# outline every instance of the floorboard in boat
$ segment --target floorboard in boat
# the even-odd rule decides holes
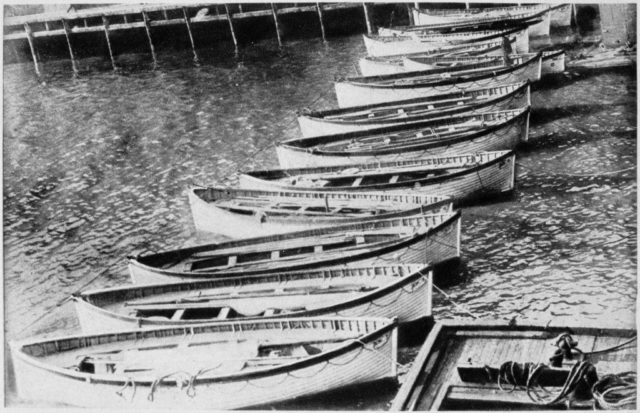
[[[426,370],[422,373],[426,378],[421,394],[415,394],[411,396],[416,399],[415,410],[474,408],[493,406],[517,406],[533,408],[525,391],[517,390],[511,392],[500,389],[496,383],[483,384],[462,382],[459,378],[456,365],[470,362],[476,365],[486,365],[497,367],[508,361],[549,363],[549,359],[555,352],[555,335],[542,332],[464,331],[460,332],[449,332],[435,344],[434,349],[446,350],[445,355],[441,354],[430,374]],[[625,350],[592,356],[599,377],[609,374],[636,370],[637,349],[633,347]],[[615,337],[590,334],[572,334],[572,338],[578,342],[578,347],[585,352],[597,351],[610,348],[627,342],[629,337]],[[590,402],[579,402],[571,407],[584,408],[591,406]],[[566,362],[565,367],[569,366],[571,362]]]

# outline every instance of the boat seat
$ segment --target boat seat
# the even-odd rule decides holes
[[[230,307],[223,307],[217,317],[218,320],[223,320],[227,319],[230,313],[231,309]]]

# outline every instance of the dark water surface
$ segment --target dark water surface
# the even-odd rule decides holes
[[[194,232],[186,195],[188,184],[232,184],[239,168],[277,167],[273,142],[298,136],[295,109],[306,107],[334,107],[333,79],[351,73],[365,49],[360,36],[331,39],[327,45],[316,39],[288,43],[283,53],[271,41],[243,49],[242,57],[203,55],[204,64],[194,68],[188,53],[159,55],[160,67],[152,72],[146,56],[121,57],[124,72],[118,75],[104,69],[104,60],[82,62],[89,71],[74,79],[67,61],[46,64],[46,85],[38,83],[29,64],[5,66],[4,79],[4,257],[5,329],[8,340],[39,334],[60,334],[78,331],[71,306],[65,299],[78,290],[118,285],[129,281],[124,256],[130,254],[184,246],[204,242]],[[512,198],[464,209],[462,239],[466,273],[465,281],[445,290],[460,307],[455,306],[434,291],[436,318],[470,318],[465,309],[480,317],[507,319],[517,316],[517,322],[557,320],[627,327],[635,325],[637,232],[636,206],[636,79],[634,73],[621,70],[579,75],[569,74],[544,83],[533,95],[530,141],[518,151],[518,188]],[[396,386],[383,384],[279,406],[283,408],[381,409],[387,407]],[[403,348],[399,360],[410,363],[417,348]]]

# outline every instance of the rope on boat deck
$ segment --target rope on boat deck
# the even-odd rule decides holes
[[[497,379],[498,386],[501,390],[511,392],[523,384],[530,400],[539,405],[549,406],[563,401],[570,402],[573,394],[578,393],[583,397],[591,396],[595,402],[594,408],[598,407],[602,409],[626,409],[635,407],[637,381],[635,372],[625,372],[618,374],[609,374],[598,380],[595,365],[588,359],[589,355],[614,352],[629,348],[630,344],[637,340],[637,336],[615,346],[589,352],[584,352],[577,347],[578,342],[574,340],[568,332],[557,337],[555,345],[560,349],[550,359],[552,367],[562,362],[563,355],[571,359],[573,351],[581,356],[581,360],[573,365],[560,391],[555,394],[539,384],[537,380],[543,369],[548,368],[544,363],[519,363],[511,361],[503,363],[500,367]],[[505,390],[502,386],[503,382],[514,386],[509,390]],[[546,395],[541,395],[538,391],[544,391]]]
[[[636,401],[637,377],[636,372],[626,372],[617,375],[613,374],[607,375],[600,379],[591,389],[592,394],[597,406],[602,409],[611,410],[617,409],[632,410],[636,407]]]

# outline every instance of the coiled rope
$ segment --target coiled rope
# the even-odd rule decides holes
[[[631,410],[635,409],[636,405],[637,379],[636,372],[626,372],[617,375],[613,374],[605,376],[592,386],[591,391],[597,407],[608,410],[620,409]]]

